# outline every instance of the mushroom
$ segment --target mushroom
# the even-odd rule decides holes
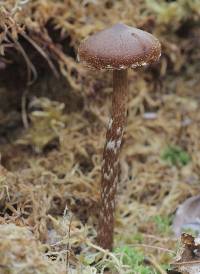
[[[146,32],[136,28],[130,27],[119,22],[110,28],[101,31],[91,36],[82,42],[78,50],[78,59],[90,68],[100,70],[113,70],[113,83],[112,106],[111,118],[109,122],[106,137],[106,141],[103,154],[101,187],[100,208],[98,231],[98,242],[101,247],[111,250],[113,245],[114,216],[115,208],[115,199],[116,191],[119,179],[119,156],[125,124],[127,119],[127,99],[128,95],[127,84],[127,72],[128,68],[134,68],[152,63],[159,59],[161,52],[161,47],[159,41],[152,35]]]

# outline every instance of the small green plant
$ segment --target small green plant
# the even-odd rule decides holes
[[[134,234],[131,239],[133,241],[131,242],[138,243],[142,243],[144,240],[144,238],[142,234],[138,232]]]
[[[117,256],[121,256],[121,261],[122,259],[123,264],[129,266],[130,272],[127,273],[134,274],[138,273],[143,274],[156,274],[157,272],[153,270],[154,269],[149,266],[146,266],[144,262],[145,256],[140,252],[131,247],[127,246],[121,246],[123,247],[116,248],[114,252]]]
[[[159,233],[164,234],[165,234],[165,235],[170,233],[171,229],[171,224],[172,220],[171,216],[162,216],[158,215],[153,217],[153,221],[155,222]]]
[[[174,165],[183,166],[188,164],[191,160],[191,159],[188,153],[178,146],[168,146],[161,155],[161,157],[162,159],[167,161],[171,164]]]
[[[123,242],[123,243],[128,245],[135,244],[140,244],[140,243],[144,242],[144,237],[142,233],[138,232],[132,234],[128,234],[122,235],[122,234],[115,236],[115,241],[117,244],[118,245]]]

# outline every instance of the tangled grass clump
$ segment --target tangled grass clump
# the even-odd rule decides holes
[[[0,266],[8,264],[10,273],[16,273],[15,265],[17,260],[22,259],[20,268],[31,262],[38,272],[52,273],[70,269],[71,273],[102,273],[106,271],[124,273],[137,269],[165,273],[163,265],[168,265],[176,245],[176,240],[172,237],[170,229],[171,220],[178,205],[188,197],[199,193],[200,169],[200,135],[199,126],[200,122],[199,79],[200,69],[199,64],[200,52],[199,27],[200,17],[198,0],[156,1],[141,0],[134,4],[134,13],[132,0],[120,1],[105,0],[99,1],[53,1],[49,0],[21,1],[6,0],[1,2],[0,15],[0,70],[0,150],[1,154],[0,179],[0,228],[2,239],[0,246]],[[102,149],[104,143],[111,91],[111,75],[98,74],[94,71],[88,72],[76,61],[76,50],[81,40],[91,34],[118,21],[144,29],[155,34],[162,43],[163,53],[159,64],[148,69],[130,72],[130,85],[128,122],[120,165],[120,185],[118,190],[115,238],[116,253],[109,253],[95,246],[98,211],[99,187]],[[23,259],[16,254],[17,247],[23,255]],[[167,162],[161,156],[164,151]],[[37,265],[35,259],[42,264]]]

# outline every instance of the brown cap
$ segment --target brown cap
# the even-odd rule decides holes
[[[78,56],[80,60],[90,68],[101,69],[123,69],[131,67],[133,68],[139,66],[146,65],[154,62],[158,60],[160,56],[161,52],[161,47],[159,41],[151,34],[136,28],[130,27],[122,23],[118,23],[110,28],[106,29],[95,34],[83,41],[79,48],[78,52]]]

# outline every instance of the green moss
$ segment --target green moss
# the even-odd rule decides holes
[[[155,222],[157,229],[160,234],[164,234],[165,235],[170,233],[171,231],[171,224],[172,220],[171,216],[162,216],[158,215],[153,217],[153,221]]]
[[[178,146],[168,146],[163,152],[161,155],[161,158],[166,161],[173,165],[183,166],[188,164],[191,160],[190,155],[188,153]]]
[[[140,252],[131,247],[127,246],[121,246],[123,247],[116,248],[114,252],[117,254],[120,254],[123,264],[129,266],[130,270],[130,274],[138,273],[143,274],[153,274],[158,273],[149,266],[145,265],[144,261],[145,259],[144,255]]]
[[[146,4],[153,13],[157,15],[157,21],[161,24],[162,28],[164,25],[166,26],[168,31],[172,32],[177,30],[182,22],[190,21],[194,20],[194,22],[197,16],[197,19],[199,15],[198,13],[200,6],[200,1],[198,0],[186,0],[168,1],[170,2],[159,0],[146,0]],[[171,27],[169,31],[169,26]]]

